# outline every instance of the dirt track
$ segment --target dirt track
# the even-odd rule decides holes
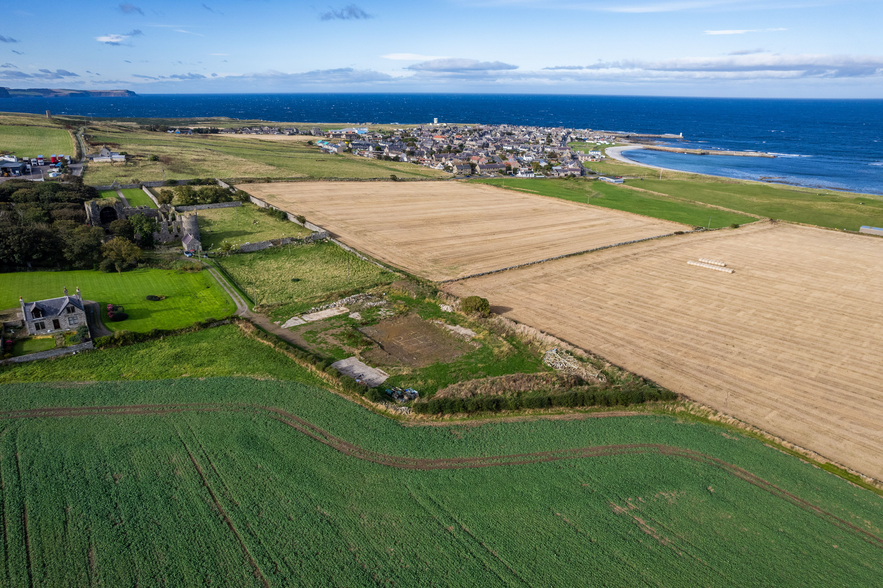
[[[475,294],[488,297],[492,304],[514,309],[504,315],[548,332],[703,403],[873,477],[883,480],[883,317],[883,244],[876,239],[793,225],[760,223],[739,229],[677,237],[619,248],[448,285],[447,289],[458,295]],[[728,274],[686,264],[701,257],[723,260],[736,273]]]
[[[248,192],[288,212],[301,215],[337,235],[345,243],[384,262],[433,280],[451,279],[607,245],[685,230],[685,225],[647,218],[632,214],[486,186],[453,182],[298,182],[292,183],[252,184],[240,186]]]
[[[333,435],[313,424],[283,409],[239,404],[234,405],[194,403],[189,404],[76,407],[58,407],[0,412],[0,420],[31,418],[65,418],[89,416],[134,416],[186,412],[223,411],[244,412],[263,415],[293,428],[303,434],[348,456],[395,468],[422,470],[449,469],[464,469],[529,464],[572,459],[630,454],[645,454],[652,453],[691,460],[726,472],[806,511],[845,531],[852,533],[871,545],[883,550],[883,539],[794,495],[738,466],[693,450],[660,444],[637,444],[598,446],[523,454],[457,458],[417,458],[384,454],[368,450]],[[259,576],[260,571],[232,522],[221,507],[221,513],[237,536],[244,551]],[[199,464],[185,443],[185,447],[217,506],[221,506],[210,487]],[[266,586],[267,580],[260,576]]]

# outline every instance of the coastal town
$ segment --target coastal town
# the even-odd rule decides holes
[[[595,173],[584,164],[603,160],[605,156],[599,149],[577,150],[570,144],[580,142],[599,147],[613,144],[624,139],[634,140],[635,136],[587,129],[555,128],[532,126],[500,125],[463,125],[435,123],[386,131],[371,130],[367,127],[352,127],[323,131],[320,127],[303,128],[268,126],[254,126],[218,130],[220,134],[268,135],[309,135],[317,137],[316,143],[323,152],[331,154],[350,153],[364,158],[411,163],[448,172],[459,176],[482,175],[513,175],[521,178],[583,176]],[[193,129],[176,129],[168,132],[193,133]]]

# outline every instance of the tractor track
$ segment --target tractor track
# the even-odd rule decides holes
[[[295,429],[299,432],[350,457],[394,468],[426,471],[524,465],[564,460],[632,454],[637,455],[651,454],[688,459],[723,471],[828,522],[838,528],[851,533],[871,545],[883,550],[883,539],[775,485],[744,469],[720,459],[689,449],[660,444],[623,444],[566,449],[542,452],[504,455],[452,458],[420,458],[391,455],[369,450],[331,434],[318,426],[283,409],[244,404],[190,403],[185,404],[72,407],[55,407],[0,411],[0,420],[35,418],[62,418],[79,417],[157,415],[187,412],[239,412],[263,415]]]

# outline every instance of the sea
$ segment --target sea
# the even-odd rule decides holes
[[[651,134],[684,134],[682,139],[661,141],[669,145],[708,150],[752,150],[775,154],[775,158],[691,155],[643,150],[627,151],[625,155],[639,162],[677,170],[808,187],[883,195],[883,100],[735,99],[613,96],[454,94],[298,94],[142,95],[126,98],[11,98],[0,100],[0,111],[63,114],[100,117],[171,118],[219,117],[285,122],[378,123],[421,124],[437,119],[440,123],[507,124],[581,128]]]

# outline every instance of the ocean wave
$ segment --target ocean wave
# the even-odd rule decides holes
[[[872,162],[867,165],[874,166],[883,166],[883,162]]]
[[[789,154],[783,153],[769,152],[769,155],[773,155],[777,157],[803,158],[809,158],[813,157],[812,155],[798,154]]]

